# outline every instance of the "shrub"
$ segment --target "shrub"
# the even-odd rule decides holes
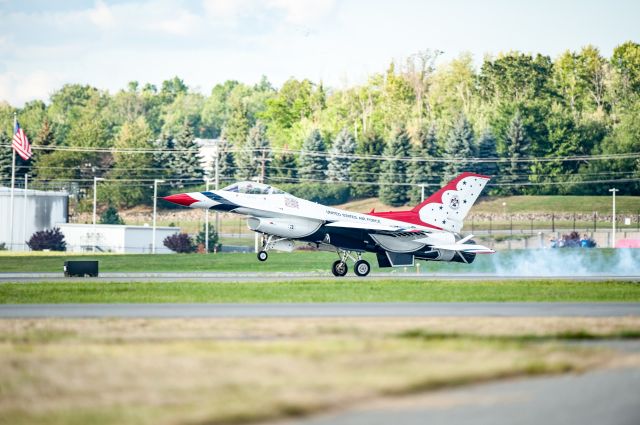
[[[209,247],[208,252],[214,252],[217,248],[219,252],[220,247],[218,244],[218,235],[214,227],[210,223],[209,228]],[[201,231],[197,234],[196,239],[196,243],[201,244],[204,248],[205,240],[205,226],[203,225]]]
[[[116,208],[110,205],[105,211],[101,214],[99,222],[101,224],[110,224],[121,225],[125,224],[121,217],[120,217]]]
[[[49,230],[38,231],[33,234],[27,243],[30,249],[35,251],[39,251],[47,249],[54,251],[66,251],[66,243],[63,235],[59,228],[54,228]]]
[[[178,233],[166,237],[163,242],[164,246],[173,251],[179,253],[190,253],[195,252],[196,248],[192,238],[188,234],[184,233]]]

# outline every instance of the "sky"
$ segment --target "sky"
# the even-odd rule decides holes
[[[66,83],[83,83],[116,93],[132,80],[160,85],[163,80],[178,76],[194,89],[208,95],[213,85],[232,79],[254,84],[264,75],[277,87],[289,78],[307,78],[330,87],[340,88],[361,83],[371,74],[385,70],[392,60],[401,61],[413,53],[428,49],[444,51],[439,61],[445,62],[465,52],[472,53],[478,65],[486,55],[515,50],[530,53],[541,53],[555,57],[567,49],[578,50],[589,43],[598,47],[605,56],[610,56],[615,46],[629,40],[640,42],[640,0],[533,0],[529,1],[507,0],[229,0],[64,0],[0,0],[0,100],[18,106],[35,99],[47,101],[52,93]]]

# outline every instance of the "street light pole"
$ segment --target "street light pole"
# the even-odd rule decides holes
[[[154,184],[153,207],[153,216],[152,239],[152,254],[156,254],[156,221],[157,201],[157,183],[162,183],[165,181],[158,179],[154,179]]]
[[[209,208],[205,209],[205,254],[209,253]],[[205,191],[209,191],[210,178],[206,177],[205,182]]]
[[[612,218],[612,242],[611,247],[615,249],[616,241],[616,194],[619,190],[620,189],[613,188],[608,191],[612,193],[612,211],[613,209]]]
[[[92,219],[93,229],[93,239],[94,245],[93,250],[95,251],[97,245],[96,224],[96,220],[97,198],[97,181],[101,181],[105,179],[94,176],[93,195],[93,215]]]

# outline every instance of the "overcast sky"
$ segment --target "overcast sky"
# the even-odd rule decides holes
[[[264,74],[277,86],[290,77],[321,80],[333,88],[362,82],[368,74],[384,70],[392,59],[401,59],[422,49],[444,50],[443,61],[467,51],[471,52],[479,63],[484,55],[513,50],[544,53],[554,57],[566,49],[574,50],[591,43],[609,57],[614,46],[628,40],[640,42],[640,0],[534,0],[528,1],[502,0],[388,0],[158,0],[87,1],[75,0],[0,0],[0,99],[17,106],[34,99],[48,100],[50,93],[66,83],[85,83],[114,92],[132,80],[157,84],[176,75],[192,87],[206,93],[217,83],[231,78],[253,84]]]

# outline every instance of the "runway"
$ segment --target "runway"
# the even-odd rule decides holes
[[[492,317],[589,317],[640,316],[640,303],[611,303],[517,302],[426,302],[424,303],[272,303],[250,304],[111,304],[10,304],[0,305],[0,318],[32,318],[41,317],[64,318],[102,318],[107,317],[130,318],[278,318],[310,317],[314,318],[331,317],[475,317],[479,316]]]
[[[619,275],[608,273],[601,274],[553,276],[541,274],[533,276],[529,275],[500,275],[493,273],[409,273],[393,271],[372,273],[364,278],[353,275],[337,278],[327,272],[180,272],[160,272],[156,273],[142,272],[113,272],[101,273],[99,277],[64,277],[62,273],[41,272],[33,273],[0,272],[0,283],[20,282],[24,283],[51,282],[174,282],[179,281],[214,282],[262,282],[295,281],[318,279],[338,279],[342,281],[360,281],[365,282],[369,279],[409,280],[413,279],[470,281],[477,280],[515,280],[550,279],[592,281],[640,281],[640,275]]]
[[[581,375],[568,375],[533,378],[475,385],[461,388],[368,403],[344,411],[286,423],[290,425],[380,425],[392,423],[411,425],[433,424],[438,425],[459,425],[472,423],[476,425],[510,425],[515,423],[523,425],[535,425],[539,424],[558,425],[572,424],[591,425],[607,424],[616,425],[640,424],[640,407],[638,403],[638,395],[640,391],[640,368],[620,368],[591,371]]]

